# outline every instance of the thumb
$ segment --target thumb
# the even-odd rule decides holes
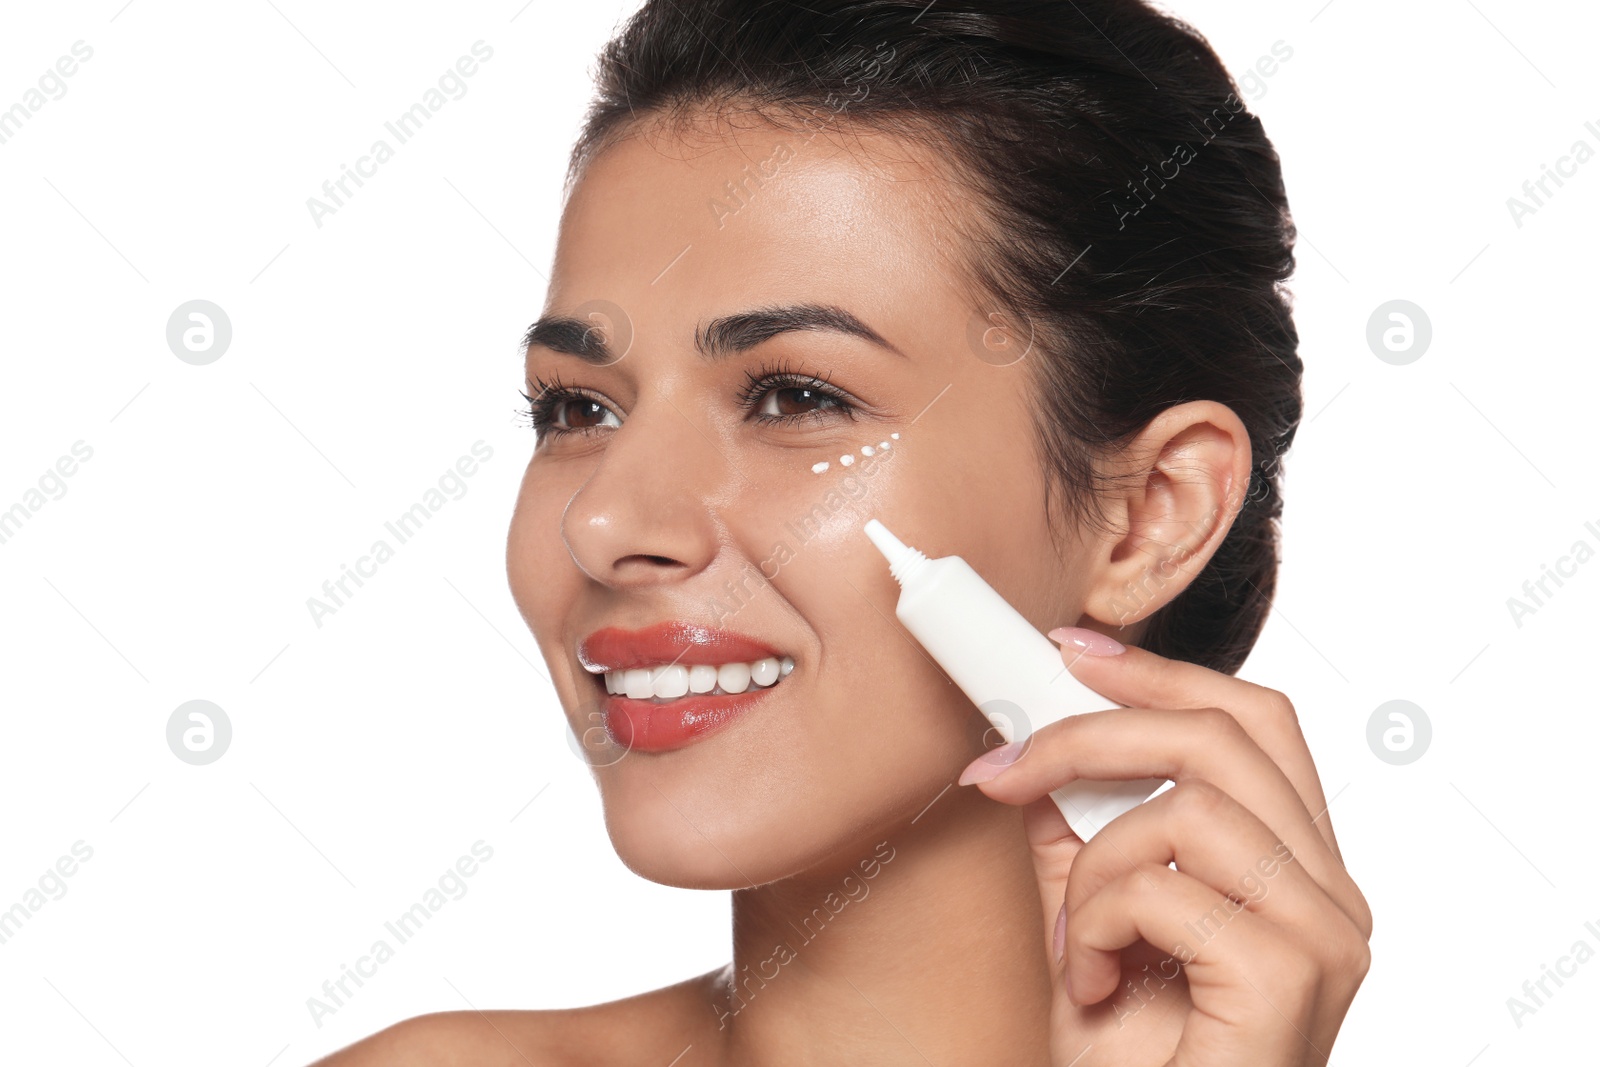
[[[1053,965],[1053,942],[1057,916],[1063,904],[1067,880],[1074,859],[1085,843],[1070,830],[1065,818],[1049,794],[1022,806],[1024,826],[1040,889],[1045,944],[1052,953],[1049,957]]]

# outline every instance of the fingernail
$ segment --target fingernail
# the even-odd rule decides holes
[[[1076,627],[1059,627],[1050,631],[1047,636],[1064,647],[1076,650],[1082,654],[1097,656],[1110,656],[1120,654],[1126,651],[1126,646],[1107,636],[1086,628]]]
[[[1067,910],[1065,900],[1059,911],[1055,925],[1053,939],[1053,953],[1055,962],[1058,968],[1062,962],[1065,938],[1067,918]]]
[[[1011,742],[987,751],[969,764],[963,771],[958,779],[957,785],[966,785],[990,781],[1002,773],[1021,756],[1025,746],[1022,742]]]

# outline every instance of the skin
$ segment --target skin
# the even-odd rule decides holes
[[[545,313],[571,315],[592,299],[612,302],[600,329],[625,354],[603,368],[535,344],[526,354],[529,382],[556,376],[604,405],[566,404],[528,464],[508,538],[509,580],[576,734],[590,740],[609,836],[631,870],[667,885],[734,890],[733,962],[727,968],[634,998],[575,1011],[446,1012],[401,1022],[322,1063],[655,1063],[695,1065],[852,1062],[1224,1065],[1322,1063],[1367,966],[1371,915],[1341,861],[1313,763],[1284,694],[1136,649],[1100,657],[1062,646],[1074,674],[1126,707],[1041,728],[1020,760],[1000,763],[984,720],[893,619],[898,590],[860,526],[875,515],[930,556],[960,554],[1043,632],[1068,623],[1136,640],[1144,620],[1203,570],[1237,512],[1250,470],[1249,437],[1230,408],[1203,400],[1164,411],[1115,462],[1128,481],[1105,501],[1108,532],[1050,522],[1031,423],[1029,361],[994,358],[1017,338],[991,331],[976,351],[968,327],[984,310],[967,281],[950,213],[964,210],[939,162],[912,142],[842,127],[813,138],[744,120],[737,131],[711,120],[692,131],[645,127],[591,159],[566,204]],[[576,657],[577,642],[601,626],[635,627],[672,618],[723,626],[757,637],[794,658],[797,667],[755,710],[701,742],[667,753],[616,753],[595,730],[598,692]],[[695,351],[695,330],[717,316],[795,302],[843,306],[899,351],[830,330],[793,331],[713,362]],[[1046,793],[1074,777],[1174,777],[1177,787],[1113,822],[1086,846],[1072,835]],[[843,390],[856,416],[778,381],[741,409],[739,388],[778,362]],[[795,148],[774,177],[718,224],[725,183],[785,142]],[[851,485],[838,456],[894,434],[893,448]],[[1202,943],[1184,928],[1232,893],[1246,903]],[[804,940],[795,925],[830,900],[825,928]],[[1065,968],[1057,969],[1053,943],[1065,900]],[[750,412],[814,414],[782,425],[756,422]],[[1292,854],[1266,877],[1257,861]]]

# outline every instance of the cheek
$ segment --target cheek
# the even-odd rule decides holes
[[[835,601],[867,608],[848,582],[863,590],[870,587],[877,570],[863,566],[877,556],[861,527],[903,494],[909,460],[897,440],[887,449],[878,448],[879,437],[872,438],[871,455],[862,455],[861,446],[842,434],[840,438],[812,449],[784,449],[762,457],[757,468],[745,470],[750,486],[738,494],[732,506],[721,509],[721,516],[749,569],[760,570],[756,585],[771,583],[781,597],[805,615],[813,631],[827,638],[830,633],[812,613]],[[840,464],[840,456],[851,458],[849,465]]]
[[[962,727],[965,701],[894,617],[900,589],[862,529],[868,519],[903,517],[930,531],[940,513],[929,509],[927,486],[942,481],[926,468],[926,458],[909,435],[868,457],[858,452],[849,468],[835,464],[822,474],[811,474],[813,450],[796,450],[763,462],[771,470],[745,472],[759,487],[746,490],[721,516],[746,563],[748,582],[724,583],[722,615],[714,624],[734,629],[770,627],[781,614],[799,615],[815,646],[807,658],[816,704],[808,710],[808,721],[783,725],[796,733],[791,743],[818,745],[810,765],[835,776],[882,784],[884,774],[917,777],[942,774],[969,744]],[[817,456],[848,454],[849,439],[814,449]]]

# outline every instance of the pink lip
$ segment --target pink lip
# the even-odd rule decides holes
[[[767,657],[781,658],[783,654],[764,643],[742,634],[679,621],[666,621],[635,630],[607,627],[594,632],[579,643],[578,653],[581,664],[591,673],[644,668],[673,663],[689,665],[755,661]]]
[[[776,686],[762,688],[756,687],[739,694],[705,695],[689,695],[667,704],[655,704],[647,700],[636,700],[617,693],[605,697],[603,718],[607,732],[616,743],[632,751],[663,752],[685,747],[730,724],[774,690]]]
[[[679,621],[665,621],[635,631],[607,626],[580,641],[578,655],[584,669],[596,675],[609,671],[649,668],[665,664],[694,665],[753,661],[766,658],[782,658],[782,654],[765,643],[741,634]],[[664,705],[619,694],[605,694],[603,707],[606,730],[613,740],[631,751],[664,752],[688,746],[725,727],[762,700],[773,687],[753,687],[742,694],[690,694]]]

